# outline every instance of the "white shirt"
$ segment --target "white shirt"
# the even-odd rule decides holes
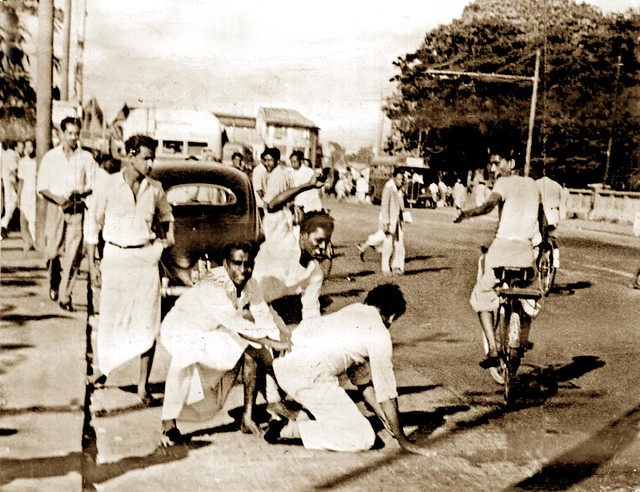
[[[263,199],[259,196],[258,191],[262,191],[264,193],[266,187],[266,183],[268,175],[268,172],[265,166],[261,162],[253,169],[252,176],[252,183],[258,207],[263,208],[264,204]]]
[[[268,175],[264,192],[264,202],[271,202],[277,195],[294,187],[291,170],[282,164],[278,164]]]
[[[14,186],[17,181],[16,178],[16,174],[18,166],[19,156],[15,150],[11,149],[2,149],[0,152],[0,159],[1,171],[0,175],[3,181],[7,182],[3,185],[7,187],[9,183]]]
[[[292,230],[287,230],[279,228],[276,235],[268,238],[261,246],[256,258],[253,276],[259,282],[267,303],[288,295],[301,295],[303,319],[321,315],[319,298],[324,276],[318,261],[311,260],[306,268],[300,264],[301,251],[299,245],[297,234]]]
[[[541,198],[548,224],[554,226],[558,224],[560,219],[560,210],[562,203],[563,187],[555,181],[545,176],[537,180],[536,183],[540,191]]]
[[[540,195],[537,185],[532,178],[514,175],[501,177],[496,180],[492,192],[500,195],[503,199],[500,211],[500,220],[496,237],[503,239],[530,242],[539,231],[538,220],[538,213],[540,201]]]
[[[269,338],[279,341],[279,331],[269,308],[264,299],[259,284],[251,277],[238,297],[235,285],[229,277],[224,267],[218,267],[212,270],[195,285],[178,298],[174,306],[164,319],[161,328],[162,342],[183,365],[205,361],[213,357],[217,358],[216,365],[220,367],[233,367],[249,343],[237,334],[244,334],[253,338]],[[244,317],[247,306],[255,322],[249,321]],[[211,340],[216,341],[212,346]]]
[[[170,206],[160,183],[149,178],[144,178],[141,183],[136,198],[130,186],[126,183],[122,171],[102,178],[103,187],[96,191],[86,215],[85,238],[87,244],[97,244],[99,231],[102,230],[104,240],[120,246],[132,246],[145,244],[153,240],[156,236],[152,229],[153,221],[157,209],[159,222],[174,221]]]
[[[297,195],[294,200],[295,205],[303,209],[305,213],[313,211],[321,211],[323,208],[318,189],[311,189]],[[305,165],[301,165],[299,169],[292,171],[293,181],[294,188],[295,187],[303,185],[309,182],[314,175],[314,171],[309,167]]]
[[[357,302],[334,313],[303,321],[292,333],[292,353],[303,350],[308,356],[310,367],[317,363],[315,371],[318,375],[325,374],[339,376],[347,371],[350,367],[368,362],[372,382],[379,402],[397,398],[397,388],[392,359],[392,342],[391,337],[376,308]]]
[[[22,157],[18,163],[17,178],[23,181],[22,193],[20,198],[21,208],[26,206],[35,207],[36,197],[37,164],[34,158],[28,157]]]
[[[67,198],[74,191],[82,192],[92,189],[93,178],[97,167],[97,165],[90,153],[78,148],[73,153],[70,159],[65,156],[62,146],[58,146],[45,154],[40,164],[37,181],[37,192],[48,190],[50,193]]]

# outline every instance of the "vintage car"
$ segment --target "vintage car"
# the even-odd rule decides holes
[[[227,243],[261,239],[262,232],[260,219],[251,182],[247,175],[231,167],[207,161],[162,159],[156,161],[150,176],[161,182],[173,211],[176,244],[165,252],[162,259],[163,295],[167,297],[177,296],[210,268],[221,264],[222,250]]]

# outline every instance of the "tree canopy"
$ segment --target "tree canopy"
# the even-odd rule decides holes
[[[415,152],[428,159],[432,167],[457,174],[486,165],[488,149],[505,153],[514,152],[517,160],[524,160],[532,86],[532,82],[461,75],[443,75],[432,72],[439,70],[533,77],[536,49],[542,53],[532,158],[534,174],[547,174],[573,187],[604,180],[610,136],[612,141],[610,183],[620,188],[634,186],[629,177],[638,166],[639,93],[636,88],[640,79],[640,14],[632,11],[624,15],[606,16],[596,8],[569,0],[478,0],[465,9],[461,18],[428,32],[418,49],[397,59],[396,91],[386,102],[385,112],[393,124],[393,132],[388,142],[388,150]]]

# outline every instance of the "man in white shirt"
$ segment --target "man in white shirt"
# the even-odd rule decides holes
[[[496,154],[490,157],[493,165],[493,172],[500,175],[496,181],[489,199],[478,207],[461,211],[455,222],[459,222],[464,219],[489,213],[497,206],[499,207],[499,225],[496,235],[485,256],[483,268],[479,273],[477,282],[473,290],[470,301],[473,308],[478,314],[482,329],[488,343],[488,355],[480,364],[482,368],[497,367],[499,363],[494,332],[494,314],[498,307],[498,295],[495,289],[498,283],[494,269],[500,267],[513,267],[518,268],[534,267],[535,258],[534,245],[539,243],[544,219],[538,187],[532,178],[514,175],[515,160],[509,160]]]
[[[563,187],[557,182],[546,176],[543,177],[535,181],[540,191],[542,204],[547,222],[547,226],[550,228],[550,232],[556,229],[559,224],[561,213],[561,209],[563,206]]]
[[[60,307],[68,311],[74,311],[71,296],[78,268],[82,258],[83,223],[85,206],[84,198],[92,192],[93,180],[97,166],[91,154],[81,149],[78,144],[81,125],[79,118],[68,117],[61,121],[61,145],[47,152],[43,157],[39,168],[37,180],[37,190],[48,202],[44,234],[45,238],[45,253],[49,263],[50,299],[59,301]]]
[[[104,188],[95,191],[86,228],[90,276],[94,287],[101,287],[97,348],[99,375],[95,380],[102,381],[113,370],[136,356],[140,356],[140,376],[137,394],[145,404],[153,400],[147,384],[155,351],[156,338],[160,330],[160,279],[158,265],[163,249],[174,243],[172,211],[161,184],[147,176],[154,158],[157,141],[147,136],[134,135],[125,142],[128,158],[120,172],[103,177]],[[98,264],[96,253],[100,230],[105,243],[102,261]],[[152,227],[156,218],[162,230],[160,239]]]
[[[280,332],[256,280],[251,278],[256,250],[255,244],[230,244],[225,248],[223,266],[216,268],[180,297],[162,322],[161,341],[172,357],[166,381],[162,418],[164,444],[180,443],[183,439],[177,428],[176,419],[194,419],[211,418],[221,410],[244,362],[243,382],[245,387],[245,401],[241,429],[243,433],[263,434],[252,418],[256,397],[256,367],[260,364],[268,373],[272,373],[271,364],[273,359],[267,347],[283,351],[291,347],[288,340],[280,341]]]
[[[404,312],[406,307],[404,296],[397,286],[386,283],[371,290],[363,303],[355,303],[331,314],[303,321],[292,335],[292,350],[274,361],[273,366],[278,383],[289,395],[313,415],[314,420],[273,421],[264,437],[270,443],[300,438],[305,448],[350,452],[362,451],[372,448],[376,435],[370,424],[340,384],[340,379],[347,374],[362,393],[366,401],[405,450],[422,454],[426,452],[408,440],[398,420],[397,389],[392,360],[392,342],[388,329]]]
[[[1,216],[0,221],[0,238],[6,238],[8,233],[8,227],[15,211],[18,199],[17,190],[17,176],[18,162],[22,156],[23,146],[22,142],[9,141],[3,143],[0,155],[0,162],[1,168],[0,177],[2,184],[0,191],[2,199],[0,205]]]
[[[264,217],[265,209],[263,198],[265,193],[268,176],[271,171],[275,166],[275,162],[272,156],[268,151],[270,149],[265,149],[261,155],[261,162],[252,170],[252,183],[257,203],[261,216]]]
[[[291,154],[290,159],[294,186],[300,186],[309,182],[314,178],[315,174],[312,168],[306,164],[307,160],[301,151],[295,151]],[[319,193],[319,189],[315,188],[301,193],[296,196],[294,200],[294,205],[299,208],[305,213],[322,211],[323,208]]]

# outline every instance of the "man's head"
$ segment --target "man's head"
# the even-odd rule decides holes
[[[257,248],[257,244],[250,242],[244,243],[234,243],[226,245],[223,252],[223,265],[229,277],[239,291],[243,289],[248,281],[252,276]]]
[[[325,212],[312,212],[306,214],[300,225],[300,236],[299,243],[303,260],[309,260],[314,259],[321,261],[326,258],[326,250],[331,238],[334,227],[334,221],[332,217]]]
[[[275,148],[265,148],[261,155],[261,159],[267,170],[269,172],[279,163],[280,157],[280,153],[279,149]]]
[[[290,154],[290,159],[291,167],[295,170],[299,169],[304,159],[304,154],[300,151],[293,151],[291,155]]]
[[[232,166],[236,168],[237,169],[242,169],[242,165],[243,161],[244,158],[242,154],[238,152],[234,152],[231,159],[232,163]]]
[[[24,141],[24,153],[23,155],[27,157],[34,158],[36,157],[36,148],[35,141],[33,140],[28,140]]]
[[[61,142],[64,150],[75,150],[78,144],[81,126],[80,118],[70,117],[66,117],[61,122],[60,129],[61,127]]]
[[[507,159],[498,154],[493,154],[490,158],[490,162],[492,166],[491,171],[498,176],[508,176],[513,174],[515,166],[515,159]]]
[[[400,170],[396,170],[394,173],[393,178],[397,188],[399,189],[402,187],[404,180],[404,172]]]
[[[125,143],[125,148],[131,168],[137,172],[139,176],[145,176],[150,172],[153,161],[155,158],[155,152],[158,144],[157,140],[145,135],[133,135]]]
[[[370,290],[365,299],[364,304],[377,308],[385,325],[388,329],[393,322],[403,315],[406,309],[406,302],[403,294],[400,288],[394,284],[382,284]]]

